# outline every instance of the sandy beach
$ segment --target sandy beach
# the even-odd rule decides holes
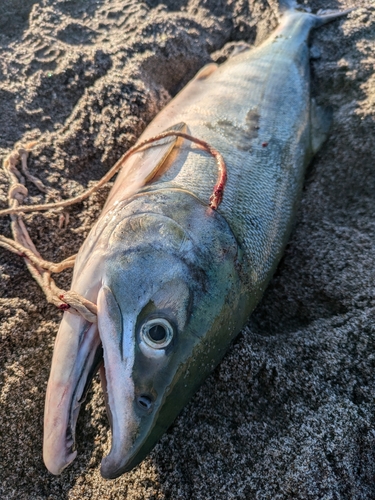
[[[54,341],[62,313],[48,303],[20,257],[0,249],[0,498],[6,500],[68,499],[189,500],[253,499],[260,500],[299,499],[304,500],[375,499],[375,120],[375,0],[314,0],[306,2],[312,10],[360,7],[345,18],[315,31],[312,37],[312,92],[319,104],[333,109],[333,124],[329,138],[308,169],[295,227],[282,261],[259,306],[222,361],[148,457],[136,469],[111,482],[100,477],[100,460],[109,451],[110,435],[99,378],[95,379],[77,424],[77,460],[59,476],[52,476],[43,465],[42,452],[44,400]],[[65,199],[76,195],[97,181],[133,143],[160,109],[208,62],[225,60],[237,43],[260,44],[277,25],[276,0],[86,0],[2,0],[0,7],[0,157],[4,158],[18,145],[37,142],[28,160],[30,171]],[[56,262],[76,253],[101,210],[112,183],[82,203],[68,209],[69,223],[59,228],[59,214],[51,212],[25,215],[25,222],[42,257]],[[0,208],[7,208],[8,180],[0,169]],[[29,204],[51,200],[29,183]],[[60,287],[69,289],[71,271],[65,271],[56,278]],[[10,220],[0,217],[0,234],[11,237]]]

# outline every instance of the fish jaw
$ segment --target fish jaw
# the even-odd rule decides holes
[[[110,479],[118,476],[117,471],[122,469],[123,463],[127,461],[127,451],[131,449],[141,420],[134,410],[135,390],[132,374],[134,363],[134,325],[131,317],[122,318],[120,309],[111,291],[107,286],[103,286],[99,293],[98,300],[99,320],[98,324],[101,334],[102,341],[105,346],[104,355],[104,371],[101,375],[103,388],[105,393],[107,411],[111,426],[112,434],[112,446],[109,456],[104,459],[101,469],[103,477]]]
[[[44,427],[43,458],[45,465],[50,472],[56,475],[60,474],[76,457],[77,453],[74,449],[75,443],[75,428],[80,408],[91,380],[102,360],[102,352],[101,343],[96,324],[92,324],[80,317],[69,312],[65,312],[56,339],[50,376],[48,383],[45,406]]]
[[[97,325],[89,322],[79,315],[68,311],[64,313],[56,338],[53,355],[45,402],[44,423],[43,457],[45,465],[50,472],[57,475],[74,460],[77,454],[75,450],[75,428],[80,408],[93,377],[102,362],[102,348]],[[72,284],[72,289],[95,303],[101,284],[103,255],[105,255],[105,238],[96,238],[95,227],[81,249],[76,260]]]

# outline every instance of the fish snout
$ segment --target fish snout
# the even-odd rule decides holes
[[[122,427],[124,434],[120,434],[119,429],[112,428],[112,446],[108,455],[102,459],[101,468],[101,474],[104,479],[114,479],[126,472],[130,470],[140,462],[143,457],[136,461],[136,454],[134,451],[137,440],[136,438],[139,428],[140,421],[134,414],[134,419],[130,419],[128,414],[127,417],[127,425]]]

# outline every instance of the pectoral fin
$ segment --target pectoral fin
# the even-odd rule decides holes
[[[141,150],[133,154],[125,163],[119,175],[118,181],[108,197],[105,209],[110,207],[115,202],[128,198],[145,186],[161,176],[169,169],[176,157],[180,149],[183,139],[175,136],[169,136],[146,146]],[[164,130],[165,131],[175,130],[181,132],[187,132],[188,128],[186,124],[182,122],[174,125]]]
[[[190,83],[194,82],[195,81],[203,80],[210,76],[211,74],[217,70],[218,66],[218,64],[214,63],[209,63],[200,69]]]
[[[146,162],[150,162],[150,165],[154,164],[154,167],[145,179],[145,184],[150,183],[169,169],[177,155],[183,141],[183,138],[175,136],[177,137],[168,137],[156,142],[155,144],[151,144],[143,154],[142,161]],[[166,131],[172,130],[187,133],[187,126],[183,121],[165,130]]]

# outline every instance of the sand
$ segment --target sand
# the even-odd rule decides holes
[[[54,341],[61,313],[47,302],[20,258],[0,249],[0,405],[0,499],[274,499],[375,499],[375,407],[374,403],[375,343],[374,263],[375,259],[375,140],[374,106],[375,102],[375,0],[309,1],[312,9],[366,6],[313,34],[313,92],[319,104],[333,107],[333,127],[328,140],[309,168],[295,228],[278,270],[254,314],[225,357],[146,460],[133,471],[112,482],[102,479],[99,472],[100,459],[109,450],[110,434],[100,387],[96,379],[80,417],[77,430],[78,459],[59,477],[51,476],[42,463],[43,403]],[[134,141],[159,110],[207,61],[223,61],[237,42],[258,43],[276,26],[275,1],[195,0],[136,1],[94,0],[2,0],[0,7],[0,154],[6,156],[17,142],[38,141],[29,162],[30,170],[64,197],[75,195],[100,178]],[[33,239],[44,258],[58,261],[76,252],[100,212],[108,191],[109,186],[71,210],[68,227],[59,229],[57,214],[36,214],[25,217]],[[0,208],[6,207],[7,179],[0,172]],[[45,198],[31,185],[28,203],[38,203]],[[9,219],[0,219],[0,233],[10,236]],[[61,287],[69,288],[70,275],[67,270],[58,280]]]

